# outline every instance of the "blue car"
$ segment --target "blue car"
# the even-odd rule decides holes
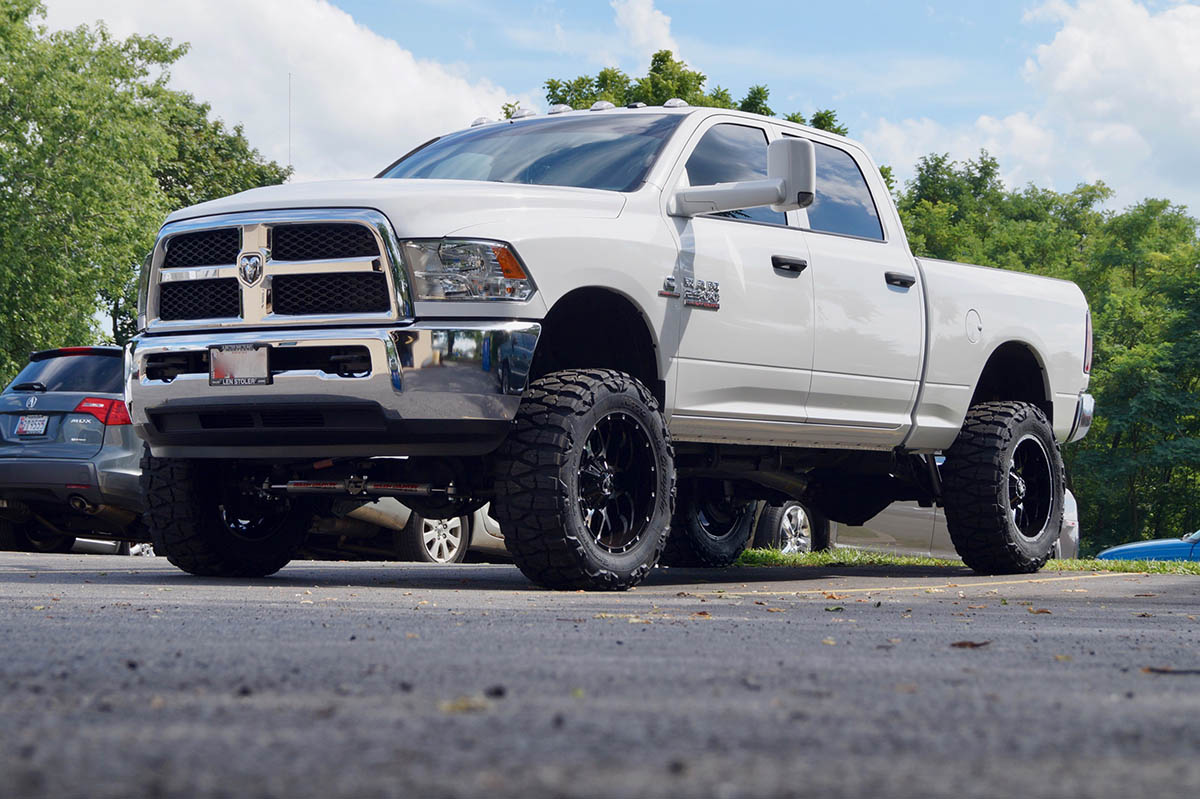
[[[1096,558],[1106,560],[1200,560],[1200,530],[1180,538],[1163,539],[1131,542],[1107,549],[1099,553]]]

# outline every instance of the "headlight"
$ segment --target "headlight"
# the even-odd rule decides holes
[[[412,274],[416,300],[527,300],[535,291],[534,283],[512,248],[501,242],[474,240],[440,239],[401,242],[401,249]]]

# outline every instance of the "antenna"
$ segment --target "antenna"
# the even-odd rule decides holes
[[[290,170],[293,167],[292,158],[292,74],[290,71],[288,74],[288,166]]]

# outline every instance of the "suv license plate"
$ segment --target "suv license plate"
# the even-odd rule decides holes
[[[26,415],[19,417],[15,432],[19,436],[25,436],[44,435],[46,430],[48,420],[48,416],[42,415]]]
[[[214,345],[209,348],[210,372],[210,386],[241,386],[264,385],[271,383],[268,358],[269,346],[262,344],[236,344],[232,345]]]

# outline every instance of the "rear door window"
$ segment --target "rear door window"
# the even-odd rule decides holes
[[[877,209],[865,179],[854,158],[847,152],[832,146],[814,141],[817,186],[814,202],[807,208],[808,226],[813,231],[839,234],[883,241],[884,237]]]
[[[65,355],[29,362],[6,389],[5,393],[11,392],[14,386],[26,383],[41,383],[48,392],[122,393],[123,358],[116,356],[90,355]]]
[[[767,177],[767,157],[768,139],[765,131],[757,127],[727,123],[715,125],[706,132],[689,157],[685,167],[689,184],[693,186],[704,186],[722,183],[763,179]],[[786,224],[785,213],[772,211],[769,205],[755,208],[723,212],[714,216],[780,225]]]

